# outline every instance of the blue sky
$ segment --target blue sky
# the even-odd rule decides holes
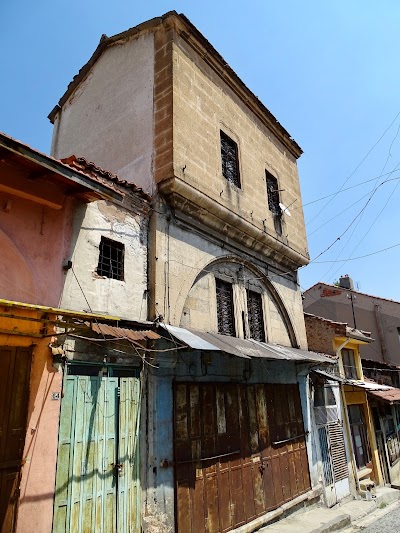
[[[400,84],[399,49],[400,3],[395,0],[337,0],[329,2],[318,0],[287,0],[283,2],[264,0],[219,2],[167,1],[84,0],[54,1],[3,0],[0,4],[0,61],[2,74],[0,88],[0,130],[45,152],[49,152],[52,128],[47,116],[73,77],[94,51],[102,34],[112,35],[172,9],[185,13],[298,142],[305,152],[298,162],[311,258],[316,259],[300,273],[301,286],[305,289],[318,281],[332,282],[342,274],[349,273],[361,291],[400,300],[400,286],[397,282],[400,259],[400,246],[375,255],[346,262],[338,261],[365,255],[400,243]],[[366,181],[375,179],[325,200],[311,203],[324,196]],[[337,261],[331,264],[316,261]]]

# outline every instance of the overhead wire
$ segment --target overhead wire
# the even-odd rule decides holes
[[[346,179],[339,190],[336,192],[332,198],[328,200],[318,213],[309,221],[309,224],[313,222],[326,208],[343,189],[348,182],[361,166],[371,153],[384,137],[390,129],[400,115],[400,111],[399,111],[386,129],[375,143],[370,149],[361,161]]]

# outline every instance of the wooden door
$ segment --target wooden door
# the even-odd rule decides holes
[[[19,494],[19,488],[25,438],[29,396],[29,385],[31,362],[31,349],[22,347],[0,347],[0,529],[1,533],[9,533],[14,531]]]
[[[53,533],[135,533],[139,531],[140,517],[138,436],[139,399],[140,395],[138,378],[121,378],[114,376],[102,376],[100,371],[100,375],[68,375],[64,382],[64,395],[61,406],[53,526]]]
[[[253,385],[198,383],[176,383],[174,387],[174,424],[177,528],[179,533],[216,533],[229,531],[251,521],[257,517],[310,490],[310,481],[298,385],[287,385],[263,384]]]

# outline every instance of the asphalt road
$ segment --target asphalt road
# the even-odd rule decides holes
[[[397,507],[392,511],[385,515],[381,517],[375,522],[371,525],[365,528],[366,529],[362,528],[362,533],[400,533],[400,507]]]

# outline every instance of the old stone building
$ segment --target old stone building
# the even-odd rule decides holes
[[[148,258],[146,304],[148,319],[156,322],[164,337],[142,368],[141,474],[142,502],[141,526],[145,531],[214,532],[261,525],[308,501],[317,501],[321,493],[315,446],[311,437],[308,377],[311,364],[331,365],[331,359],[308,351],[297,269],[309,262],[297,167],[302,149],[185,16],[172,12],[111,37],[103,36],[91,59],[83,66],[49,116],[54,125],[52,155],[62,159],[77,154],[137,184],[153,197],[148,237]],[[135,310],[143,298],[142,289],[125,289]],[[289,216],[286,207],[296,202],[297,209]],[[114,225],[109,209],[106,215]]]

